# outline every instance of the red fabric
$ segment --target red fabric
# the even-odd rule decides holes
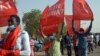
[[[85,0],[73,0],[73,15],[75,20],[81,20],[79,19],[84,20],[89,20],[93,19],[93,14],[89,6]]]
[[[44,13],[48,15],[46,15],[47,17],[46,18],[42,18],[40,21],[41,27],[41,29],[45,35],[51,34],[52,33],[57,32],[58,28],[58,24],[62,22],[63,22],[64,16],[64,0],[58,0],[60,1],[56,1],[58,2],[56,3],[50,7],[49,8],[49,12]],[[47,9],[46,11],[48,11]]]
[[[65,0],[58,0],[56,3],[49,8],[49,16],[53,16],[51,15],[55,16],[62,17],[61,20],[64,18],[64,4]]]
[[[77,46],[77,42],[78,40],[76,35],[74,35],[73,38],[73,45],[76,46]]]
[[[8,19],[11,15],[16,15],[17,14],[17,10],[15,4],[13,0],[1,0],[0,3],[1,1],[0,6],[0,28],[1,26],[5,26],[9,23],[7,23]]]
[[[45,51],[49,49],[49,48],[52,44],[52,42],[50,41],[48,41],[44,43],[44,47],[43,47]]]
[[[67,25],[67,29],[69,34],[74,34],[73,31],[72,26],[72,22],[73,16],[71,15],[65,15],[65,17]],[[80,20],[74,20],[74,25],[76,28],[78,32],[80,28]]]
[[[0,52],[0,56],[6,56],[10,54],[11,52],[11,51],[3,49],[1,49]]]
[[[49,6],[47,6],[42,13],[42,19],[47,17],[49,12]]]
[[[12,56],[20,56],[19,53],[20,55],[20,50],[15,50],[12,54]],[[11,56],[11,55],[10,54],[10,56]]]
[[[77,31],[79,31],[81,26],[81,21],[79,20],[74,20],[74,24]]]
[[[41,21],[42,25],[41,25],[41,29],[44,34],[47,35],[58,31],[58,25],[60,23],[60,20],[59,20],[61,18],[53,16],[48,17],[47,19],[44,19]],[[42,22],[44,22],[42,23]],[[44,24],[43,24],[44,23]]]
[[[49,12],[49,6],[47,6],[42,13],[42,16],[40,20],[40,29],[38,30],[38,34],[41,35],[42,35],[41,33],[41,29],[43,32],[43,29],[42,28],[46,26],[48,14]]]
[[[0,56],[19,56],[20,52],[20,50],[17,50],[13,51],[9,50],[1,49],[0,54]]]
[[[7,50],[12,50],[14,47],[16,43],[16,41],[18,37],[18,35],[20,31],[20,27],[18,25],[7,37],[5,41],[2,46],[2,49]],[[18,50],[17,50],[12,54],[16,56],[17,55],[19,55],[20,51]],[[7,53],[9,52],[5,53],[5,51],[1,50],[1,52],[7,54],[9,54]],[[4,54],[2,54],[2,55],[3,55]]]

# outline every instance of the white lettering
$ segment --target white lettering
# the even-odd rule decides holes
[[[10,6],[9,2],[6,2],[8,8],[11,8],[11,4]]]
[[[9,2],[8,1],[4,3],[1,1],[0,2],[0,11],[6,10],[11,8],[11,6]]]

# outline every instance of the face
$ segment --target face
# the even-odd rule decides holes
[[[16,19],[14,17],[11,22],[10,20],[9,22],[8,25],[9,23],[7,30],[7,32],[12,31],[17,25]]]
[[[15,18],[13,16],[13,23],[16,27],[17,25],[17,23]]]

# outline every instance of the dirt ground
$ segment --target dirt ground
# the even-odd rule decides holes
[[[88,56],[100,56],[100,47],[96,47],[98,48],[94,48],[94,51],[88,54]],[[35,56],[44,56],[45,54],[45,52],[43,51],[41,52],[35,52]],[[67,56],[67,51],[65,49],[64,54],[63,56]],[[74,52],[73,50],[72,56],[76,56],[74,54]]]

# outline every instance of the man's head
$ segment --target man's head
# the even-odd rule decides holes
[[[15,27],[16,29],[16,25],[17,27],[20,23],[20,18],[16,15],[12,15],[9,17],[8,24],[7,32],[13,30]]]
[[[11,15],[8,21],[9,26],[10,25],[12,25],[16,26],[20,24],[20,18],[16,15]]]
[[[80,33],[84,33],[84,29],[82,28],[80,28]]]

